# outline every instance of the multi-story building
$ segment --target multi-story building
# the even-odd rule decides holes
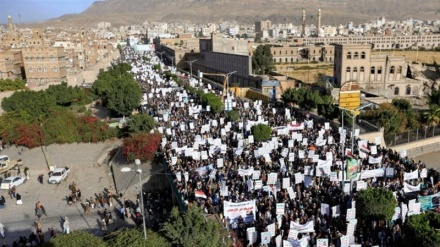
[[[0,79],[9,79],[13,80],[17,78],[24,79],[24,75],[23,70],[24,69],[22,56],[20,51],[10,50],[6,51],[1,51],[0,54]]]
[[[272,46],[271,51],[274,63],[280,63],[299,62],[305,60],[327,62],[332,62],[334,58],[334,46],[330,45],[324,46]]]
[[[366,45],[347,44],[343,45],[335,45],[335,52],[334,69],[335,83],[340,86],[348,81],[357,81],[363,90],[378,92],[382,94],[398,96],[418,96],[422,94],[422,82],[407,78],[408,62],[404,57],[381,55],[371,55],[371,45]]]
[[[440,46],[440,34],[431,34],[427,35],[422,35],[394,36],[390,35],[386,36],[349,36],[321,37],[309,37],[301,39],[303,44],[323,44],[327,45],[334,44],[370,44],[374,50],[387,49],[415,49],[418,47],[423,47],[429,49]]]
[[[265,31],[269,31],[271,28],[272,24],[270,20],[265,20],[267,21],[259,21],[255,22],[255,32],[258,33],[259,33],[265,30]]]
[[[65,56],[64,49],[61,47],[28,47],[21,49],[24,63],[24,67],[26,68],[26,75],[27,81],[30,86],[41,85],[53,82],[60,82],[65,81],[67,76]]]

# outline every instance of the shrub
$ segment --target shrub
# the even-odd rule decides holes
[[[208,105],[211,107],[211,111],[215,113],[219,113],[224,110],[224,105],[220,97],[212,93],[201,94],[201,100],[202,102],[205,106]]]
[[[161,135],[156,133],[153,134],[145,132],[140,132],[142,133],[132,134],[127,138],[123,141],[123,145],[122,150],[125,157],[128,161],[134,161],[135,159],[139,159],[142,161],[151,161],[153,160],[161,142]]]
[[[263,124],[259,124],[252,126],[251,131],[254,137],[255,141],[260,142],[262,142],[268,140],[271,136],[271,132],[272,132],[271,128],[267,125]]]
[[[240,120],[240,114],[239,112],[235,110],[232,110],[228,112],[227,115],[229,121],[235,122]]]
[[[440,215],[435,213],[430,212],[422,214],[410,216],[407,220],[403,226],[403,232],[405,236],[403,243],[404,246],[415,246],[434,247],[439,245],[440,241],[440,231],[436,230],[440,228]]]
[[[394,210],[397,204],[396,200],[393,194],[390,190],[383,188],[371,188],[357,192],[356,199],[356,211],[357,215],[360,219],[367,220],[384,220],[389,221],[394,213]]]

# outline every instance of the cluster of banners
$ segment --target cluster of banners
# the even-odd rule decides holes
[[[440,193],[436,193],[436,194],[425,196],[421,196],[419,197],[419,201],[421,208],[422,211],[433,209],[439,207],[440,207]]]

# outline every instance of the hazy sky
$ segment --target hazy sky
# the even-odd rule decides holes
[[[58,17],[66,14],[79,13],[87,9],[91,4],[98,0],[0,0],[0,23],[7,23],[7,18],[9,15],[12,16],[14,23],[23,23],[43,21],[49,19]]]

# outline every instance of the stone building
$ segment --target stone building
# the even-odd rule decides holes
[[[29,86],[42,85],[49,83],[56,82],[61,82],[66,80],[67,74],[65,57],[65,53],[63,47],[28,47],[21,49],[23,58],[24,66],[26,69],[26,76]]]
[[[357,81],[363,90],[369,91],[388,96],[418,96],[422,94],[422,82],[413,79],[407,78],[407,74],[409,65],[404,57],[384,55],[371,55],[371,45],[343,44],[345,45],[335,45],[335,58],[334,69],[335,83],[339,86],[348,81]]]
[[[334,46],[330,45],[325,46],[272,46],[271,51],[273,58],[274,63],[285,63],[307,61],[307,57],[310,61],[329,62],[333,62],[334,56]]]
[[[10,50],[6,50],[8,51],[0,51],[0,79],[9,79],[13,80],[17,78],[22,79],[24,79],[24,74],[23,72],[24,68],[23,63],[22,56],[20,51]]]

